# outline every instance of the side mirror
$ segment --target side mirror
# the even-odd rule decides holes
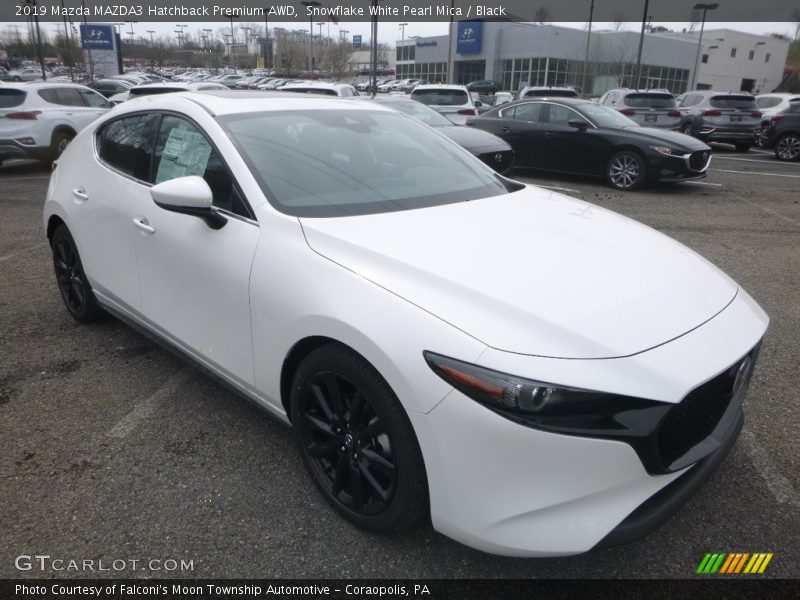
[[[568,125],[580,131],[586,131],[588,127],[586,121],[579,119],[573,119],[568,121]]]
[[[154,201],[159,207],[173,212],[190,215],[203,219],[211,229],[219,229],[227,223],[227,219],[212,209],[213,193],[204,179],[198,176],[187,176],[166,181],[156,185],[149,190]]]

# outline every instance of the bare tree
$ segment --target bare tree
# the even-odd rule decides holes
[[[700,23],[702,19],[702,11],[700,10],[693,9],[690,16],[689,28],[689,32],[693,32],[697,27]]]
[[[304,31],[287,31],[283,30],[278,32],[276,43],[276,55],[275,64],[278,69],[286,75],[295,75],[305,70],[307,65],[308,56],[307,43],[304,38]]]
[[[538,8],[534,16],[534,22],[538,25],[543,25],[550,21],[550,10],[546,7],[543,6]]]
[[[333,76],[337,81],[341,79],[349,68],[349,63],[352,53],[352,44],[341,41],[328,44],[321,62],[321,68],[332,72]]]
[[[800,41],[800,8],[795,8],[792,12],[790,16],[790,20],[794,22],[795,26],[794,41],[796,42]]]
[[[625,22],[625,18],[623,14],[617,13],[614,17],[613,25],[614,31],[618,32],[622,30]]]

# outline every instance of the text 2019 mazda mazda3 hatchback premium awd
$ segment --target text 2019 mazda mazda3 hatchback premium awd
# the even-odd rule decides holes
[[[435,529],[470,546],[494,553],[524,556],[572,554],[633,539],[664,522],[722,461],[743,425],[742,404],[769,318],[744,290],[703,258],[657,231],[591,204],[503,178],[461,147],[412,118],[382,106],[343,99],[242,97],[221,92],[156,95],[119,106],[73,139],[53,173],[44,209],[44,223],[52,248],[57,283],[69,313],[79,321],[91,321],[102,309],[160,338],[292,426],[306,467],[322,495],[346,520],[372,531],[402,530],[430,519]]]

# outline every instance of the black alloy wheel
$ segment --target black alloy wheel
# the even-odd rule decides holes
[[[60,131],[54,134],[51,145],[50,154],[51,160],[55,160],[58,159],[75,136],[70,133],[65,131]]]
[[[57,282],[61,296],[68,311],[73,318],[81,322],[90,322],[96,319],[99,312],[99,308],[84,271],[74,240],[65,225],[60,225],[53,234],[52,248],[54,267]]]
[[[794,161],[800,159],[800,135],[791,133],[790,134],[786,134],[779,138],[775,145],[775,155],[779,160],[788,161]]]
[[[294,378],[291,401],[291,416],[301,454],[314,482],[331,505],[347,519],[359,527],[380,532],[408,529],[420,523],[428,513],[427,486],[420,449],[405,411],[384,380],[361,356],[341,346],[329,345],[316,349],[303,361]]]

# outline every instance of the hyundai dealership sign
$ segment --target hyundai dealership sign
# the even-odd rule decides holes
[[[115,37],[114,26],[103,24],[81,24],[80,28],[82,47],[83,49],[98,50],[113,50],[115,46],[114,41]]]
[[[482,40],[482,31],[483,21],[458,21],[457,38],[457,45],[456,52],[459,54],[476,54],[481,52]]]

